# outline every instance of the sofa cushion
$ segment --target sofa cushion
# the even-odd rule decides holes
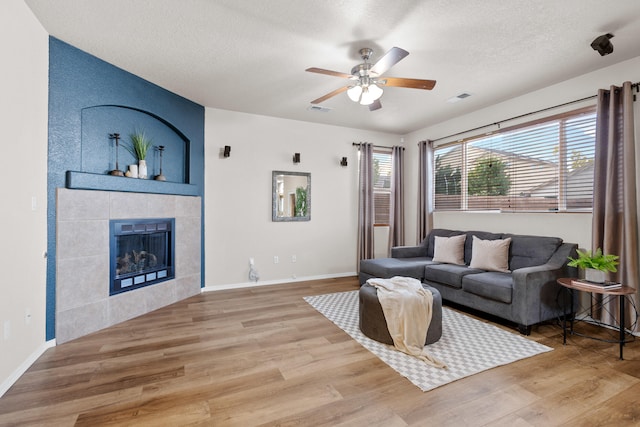
[[[470,264],[470,268],[476,268],[490,271],[509,272],[509,248],[512,238],[491,240],[483,240],[474,235],[473,237],[472,256]]]
[[[433,258],[434,254],[435,244],[435,236],[448,237],[461,235],[466,233],[465,232],[456,230],[438,229],[434,229],[430,231],[427,237],[427,257]]]
[[[435,262],[455,264],[461,265],[465,264],[464,259],[464,247],[466,235],[462,235],[449,237],[435,236],[435,242],[433,261]]]
[[[473,242],[472,236],[474,235],[480,239],[485,240],[491,240],[502,239],[502,234],[499,234],[481,231],[466,231],[467,238],[465,244],[465,262],[468,266],[471,263]]]
[[[395,276],[401,276],[412,277],[421,280],[423,279],[424,269],[425,265],[434,263],[430,258],[422,257],[414,258],[381,258],[362,260],[360,262],[360,271],[368,274],[374,277],[383,278],[389,278]]]
[[[434,265],[429,265],[424,268],[424,277],[425,281],[430,281],[445,284],[457,288],[461,288],[462,284],[462,279],[465,275],[484,272],[482,270],[470,268],[465,265],[445,264],[432,264]]]
[[[511,273],[491,272],[484,272],[482,273],[466,275],[462,280],[462,289],[467,292],[493,300],[508,303],[512,303],[512,292],[513,282]]]
[[[511,237],[512,240],[510,254],[510,269],[515,270],[520,268],[536,266],[545,264],[557,250],[563,242],[561,238],[552,237],[517,235],[504,234],[504,237]]]

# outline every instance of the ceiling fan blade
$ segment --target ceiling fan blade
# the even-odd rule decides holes
[[[378,82],[379,85],[393,87],[402,87],[418,89],[429,90],[433,89],[437,81],[433,80],[414,79],[408,78],[400,78],[386,77]]]
[[[378,76],[381,75],[387,71],[393,66],[409,54],[410,53],[398,47],[394,47],[391,49],[373,65],[370,71]]]
[[[379,109],[383,107],[382,106],[380,100],[378,100],[380,99],[376,100],[371,104],[369,104],[369,109],[370,111],[374,111]]]
[[[317,104],[321,103],[330,98],[334,96],[344,92],[349,89],[350,86],[346,86],[335,90],[319,98],[312,101],[311,100],[311,104]]]
[[[343,73],[319,68],[312,67],[307,69],[304,71],[310,72],[328,75],[345,78],[349,79],[355,77],[350,74]]]

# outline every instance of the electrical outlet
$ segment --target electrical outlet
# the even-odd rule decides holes
[[[278,264],[279,262],[279,258],[278,256],[274,256],[273,260],[274,264]]]
[[[291,258],[291,262],[293,263],[297,262],[297,258],[296,255],[292,255]]]
[[[249,263],[250,265],[254,265],[254,258],[252,257],[249,258]]]

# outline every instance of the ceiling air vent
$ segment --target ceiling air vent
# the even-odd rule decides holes
[[[452,103],[454,103],[469,97],[471,96],[471,94],[464,92],[463,93],[448,99],[447,102]]]
[[[310,111],[327,113],[331,111],[331,108],[324,107],[317,105],[310,105],[307,109]]]

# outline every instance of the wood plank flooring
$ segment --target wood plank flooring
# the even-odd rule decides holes
[[[0,426],[96,426],[113,425],[164,426],[556,426],[640,425],[640,345],[636,341],[625,346],[625,361],[618,360],[618,346],[573,336],[563,347],[561,327],[552,323],[535,327],[530,338],[552,347],[553,351],[462,379],[425,393],[407,381],[302,300],[303,296],[359,289],[356,278],[342,278],[205,293],[46,351],[0,400]],[[585,325],[594,333],[603,329]],[[515,332],[513,325],[500,325]]]

